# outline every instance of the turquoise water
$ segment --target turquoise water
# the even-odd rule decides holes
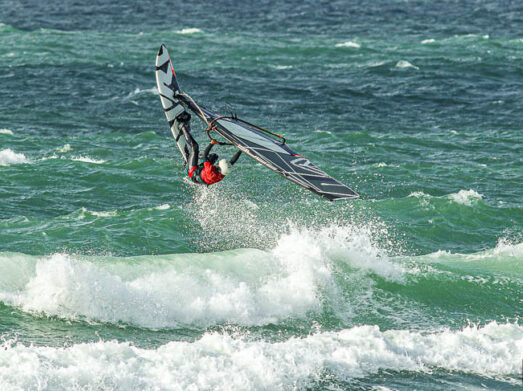
[[[0,337],[0,388],[8,390],[269,390],[380,390],[517,389],[521,386],[523,254],[523,159],[523,61],[523,21],[517,3],[488,1],[462,2],[281,2],[242,6],[229,2],[185,4],[161,2],[101,2],[83,5],[67,1],[38,4],[4,1],[0,14]],[[182,88],[205,106],[224,112],[226,101],[234,105],[239,116],[285,135],[290,146],[362,195],[359,201],[329,203],[242,156],[232,176],[210,188],[195,187],[183,179],[184,172],[155,89],[154,58],[161,43],[169,47]],[[200,142],[206,142],[203,126],[192,123]],[[232,147],[222,147],[222,156],[233,155]],[[164,17],[173,11],[184,18]]]

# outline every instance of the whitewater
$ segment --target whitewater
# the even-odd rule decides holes
[[[0,355],[0,383],[12,390],[39,389],[159,389],[282,389],[305,388],[315,384],[327,374],[341,380],[367,377],[385,371],[431,373],[440,370],[483,376],[507,384],[517,384],[520,367],[517,358],[523,354],[523,329],[516,318],[479,324],[468,321],[464,327],[428,326],[419,321],[430,316],[409,302],[408,294],[399,294],[395,301],[400,304],[392,309],[385,298],[394,294],[394,284],[405,291],[415,288],[421,292],[437,283],[457,291],[463,283],[479,293],[487,286],[498,286],[505,294],[522,286],[510,287],[515,281],[500,273],[511,265],[522,268],[523,244],[514,246],[501,243],[493,250],[468,255],[440,252],[417,257],[390,257],[374,245],[366,232],[349,227],[330,226],[318,233],[294,229],[282,237],[271,251],[240,249],[213,253],[143,256],[126,258],[82,256],[62,253],[42,257],[15,253],[0,253],[0,299],[4,304],[42,320],[55,319],[80,324],[128,329],[171,332],[185,328],[193,331],[192,335],[177,341],[151,343],[146,340],[122,341],[98,337],[98,341],[57,343],[42,339],[36,344],[27,342],[31,330],[20,330],[10,338],[4,335]],[[390,320],[390,326],[368,325],[355,321],[371,307]],[[292,318],[296,329],[267,340],[257,328],[289,323]],[[320,322],[326,313],[332,313],[338,325],[331,331]],[[471,264],[477,269],[474,278],[466,272]],[[444,266],[450,264],[459,269],[449,273]],[[452,305],[449,299],[442,298],[440,304]],[[402,312],[412,318],[395,319]],[[402,328],[408,320],[410,329]],[[257,326],[245,334],[246,328]]]
[[[390,257],[374,245],[366,232],[350,227],[329,226],[318,233],[294,229],[280,238],[272,250],[240,249],[213,253],[146,256],[124,258],[83,256],[61,253],[42,257],[15,253],[0,253],[0,299],[4,304],[42,320],[60,319],[69,323],[118,328],[170,333],[183,329],[192,330],[192,334],[178,341],[157,341],[150,347],[149,334],[130,342],[102,338],[92,342],[66,341],[60,344],[42,339],[36,344],[28,342],[30,330],[20,330],[10,338],[4,335],[0,355],[0,383],[12,390],[39,389],[159,389],[293,389],[313,386],[327,374],[340,380],[365,378],[386,371],[430,374],[439,370],[484,376],[496,382],[516,385],[520,367],[517,358],[523,354],[523,329],[516,318],[477,324],[465,319],[462,327],[428,325],[422,320],[432,316],[414,303],[407,293],[397,295],[395,308],[388,302],[397,290],[419,289],[421,293],[437,284],[456,291],[464,284],[479,294],[487,286],[496,286],[506,294],[521,287],[521,280],[516,283],[502,272],[513,266],[511,273],[521,272],[523,244],[513,246],[500,242],[495,249],[468,255],[441,252],[415,257]],[[386,326],[359,324],[359,319],[371,307],[391,323]],[[259,328],[288,324],[291,319],[296,330],[283,332],[268,340]],[[322,324],[322,317],[331,312],[334,331]],[[439,305],[456,305],[448,298],[441,298]],[[466,272],[472,264],[477,269],[473,277]],[[450,272],[444,267],[449,264],[458,269]]]

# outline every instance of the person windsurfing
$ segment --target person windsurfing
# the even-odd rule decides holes
[[[219,160],[218,165],[214,165],[219,158],[216,153],[209,153],[217,141],[213,139],[206,148],[201,158],[201,163],[199,163],[199,146],[190,132],[190,114],[185,111],[176,118],[179,122],[179,127],[184,135],[191,150],[190,151],[187,163],[187,173],[192,182],[200,184],[210,185],[220,182],[224,177],[230,173],[232,167],[237,161],[241,153],[241,149],[236,153],[229,162],[225,159]]]

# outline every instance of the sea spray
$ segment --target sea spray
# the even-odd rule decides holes
[[[330,227],[318,232],[292,229],[290,233],[283,235],[272,250],[266,251],[247,249],[208,254],[181,254],[158,258],[154,257],[129,258],[134,261],[122,269],[122,264],[101,262],[95,258],[58,254],[47,257],[31,257],[23,262],[34,269],[16,289],[4,282],[0,296],[4,301],[28,311],[60,316],[69,319],[87,319],[115,323],[122,322],[144,327],[162,328],[183,325],[206,326],[223,323],[234,323],[246,325],[264,324],[283,321],[289,318],[303,318],[322,309],[323,301],[342,296],[332,274],[344,264],[367,273],[374,273],[393,281],[401,281],[402,268],[388,260],[381,250],[375,248],[365,232],[345,227]],[[5,255],[0,267],[12,264],[10,257]],[[143,271],[137,274],[136,267]]]

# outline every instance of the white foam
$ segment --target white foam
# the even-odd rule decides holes
[[[408,197],[422,198],[429,197],[431,196],[421,191],[416,191],[418,192],[413,192],[408,195]]]
[[[332,132],[330,131],[317,129],[315,130],[314,131],[314,132],[319,133],[332,134]]]
[[[333,226],[310,231],[294,229],[282,236],[272,251],[247,249],[205,254],[182,254],[129,258],[122,262],[100,262],[99,258],[80,257],[63,254],[27,259],[25,263],[32,265],[23,282],[15,284],[7,283],[11,269],[6,266],[11,264],[9,255],[0,258],[0,275],[6,275],[5,282],[0,277],[0,300],[29,312],[39,312],[68,319],[84,318],[96,321],[115,323],[122,322],[148,328],[167,328],[185,325],[208,326],[225,323],[248,325],[260,325],[278,322],[290,318],[305,318],[308,313],[322,310],[325,299],[332,303],[342,300],[335,275],[350,267],[356,284],[365,284],[372,279],[366,274],[376,274],[386,279],[401,282],[403,277],[403,268],[393,262],[373,243],[368,230]],[[105,212],[91,212],[82,210],[79,220],[88,213],[105,217]],[[351,311],[345,301],[341,311]]]
[[[30,163],[30,160],[26,158],[24,154],[15,152],[10,149],[5,149],[0,151],[0,166],[6,166],[14,164],[19,164]]]
[[[91,343],[81,343],[66,347],[49,347],[27,346],[12,340],[3,343],[0,349],[0,383],[3,389],[36,389],[69,390],[73,389],[122,390],[196,390],[200,389],[233,390],[306,389],[322,378],[326,372],[339,379],[359,378],[382,371],[391,372],[405,371],[430,374],[434,370],[456,371],[492,377],[510,384],[519,381],[520,361],[523,351],[523,328],[515,324],[499,324],[492,322],[482,327],[469,326],[457,331],[446,330],[428,331],[391,330],[382,331],[376,326],[361,326],[334,332],[325,332],[275,343],[263,340],[250,340],[215,332],[207,333],[194,342],[173,341],[154,349],[137,348],[128,342],[102,341]]]
[[[88,211],[88,213],[98,217],[113,217],[117,215],[117,212],[115,211]]]
[[[170,208],[170,205],[168,204],[164,204],[157,206],[153,209],[160,210],[166,210]]]
[[[427,257],[435,259],[437,259],[445,257],[449,257],[451,254],[452,253],[446,250],[439,250],[435,252],[427,255]]]
[[[435,39],[424,39],[426,40],[422,40],[421,43],[421,44],[425,44],[434,43],[435,41]]]
[[[189,35],[199,33],[203,33],[203,31],[201,29],[197,28],[186,28],[179,30],[175,31],[176,34]]]
[[[367,67],[372,68],[381,66],[387,63],[387,61],[370,61],[370,62],[362,64],[363,65],[358,65],[358,67],[362,67],[367,68]]]
[[[72,156],[74,157],[59,156],[55,154],[49,156],[41,158],[42,161],[57,159],[65,160],[78,161],[87,163],[98,164],[102,164],[106,162],[105,160],[101,160],[93,159],[87,156]],[[67,145],[57,150],[57,152],[62,153],[64,153],[71,150],[67,148],[68,143]]]
[[[419,200],[419,205],[427,210],[432,209],[434,209],[434,207],[431,203],[432,196],[421,191],[416,191],[418,192],[413,192],[408,195],[407,197],[411,197],[416,198]]]
[[[373,243],[372,236],[370,229],[354,227],[341,227],[334,225],[317,230],[294,229],[287,235],[282,236],[274,252],[282,258],[289,259],[297,259],[298,263],[307,258],[339,261],[352,267],[369,271],[387,279],[399,282],[403,280],[403,270],[402,266],[391,261],[383,250]]]
[[[335,47],[343,47],[360,48],[361,46],[361,45],[355,42],[350,41],[346,41],[346,42],[336,44]]]
[[[54,154],[46,157],[44,157],[39,160],[43,161],[57,159],[64,159],[64,157],[59,157],[58,155]]]
[[[408,195],[408,197],[413,197],[423,199],[428,202],[429,199],[434,198],[439,198],[437,199],[445,198],[449,199],[456,203],[468,206],[471,206],[484,197],[477,192],[471,189],[472,190],[461,190],[457,193],[450,194],[443,197],[434,197],[421,191],[413,192]]]
[[[0,134],[13,135],[13,132],[11,130],[7,129],[0,129]]]
[[[89,158],[91,157],[83,156],[79,156],[75,157],[71,157],[70,160],[83,162],[95,164],[102,164],[106,162],[107,161],[103,160],[99,159],[100,160]]]
[[[395,66],[398,68],[409,68],[418,69],[420,68],[416,66],[407,61],[403,60],[401,60],[397,62]]]
[[[291,65],[276,65],[272,67],[275,67],[273,68],[280,70],[291,69],[294,67]]]
[[[15,290],[0,283],[0,300],[28,311],[44,313],[74,320],[79,316],[94,320],[114,323],[121,322],[152,328],[173,327],[188,324],[204,326],[227,322],[251,325],[270,323],[289,316],[304,316],[307,310],[319,305],[311,270],[286,272],[285,268],[265,253],[255,250],[246,250],[234,253],[171,256],[164,262],[149,259],[143,264],[130,263],[122,268],[112,265],[106,267],[63,254],[38,259],[26,283]],[[289,295],[287,284],[292,284],[298,290]],[[272,274],[268,268],[274,268],[284,275]]]
[[[499,256],[515,258],[521,258],[523,261],[523,242],[519,243],[509,243],[506,239],[502,238],[498,242],[496,246],[493,251],[494,254]]]
[[[82,220],[86,218],[86,214],[87,215],[106,218],[104,217],[113,217],[117,215],[117,211],[93,211],[89,210],[84,207],[83,207],[78,211],[74,212],[70,215],[67,216],[67,218],[71,218],[75,219]]]
[[[399,167],[398,165],[388,164],[384,162],[380,162],[372,165],[372,166],[377,168],[390,167]],[[412,194],[408,196],[413,196],[411,195],[416,193],[410,193]]]
[[[462,205],[471,206],[476,202],[479,200],[481,200],[483,196],[477,192],[473,190],[461,190],[457,193],[451,194],[448,197],[455,202]]]
[[[65,145],[57,149],[57,152],[61,153],[65,153],[71,151],[71,149],[72,149],[70,144],[65,144]]]

